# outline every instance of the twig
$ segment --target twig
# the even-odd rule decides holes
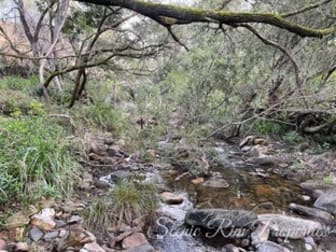
[[[186,51],[189,51],[189,48],[178,39],[178,38],[173,32],[171,28],[171,26],[167,26],[167,29],[169,33],[172,37],[174,40],[175,41],[180,45],[185,48]]]
[[[323,5],[333,1],[334,0],[323,0],[325,1],[321,1],[314,4],[309,5],[295,11],[282,14],[280,15],[283,17],[289,17],[304,13],[305,12],[310,10],[315,9]]]

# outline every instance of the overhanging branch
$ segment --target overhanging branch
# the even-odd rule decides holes
[[[334,27],[323,29],[316,29],[300,25],[288,20],[282,14],[268,13],[233,12],[224,11],[206,10],[188,7],[184,7],[168,4],[164,4],[134,0],[75,0],[81,2],[90,3],[107,6],[119,6],[136,12],[153,19],[157,20],[161,17],[165,17],[175,20],[174,25],[194,23],[198,22],[203,23],[212,23],[232,25],[232,24],[251,23],[259,23],[271,25],[288,31],[296,34],[302,37],[312,37],[321,38],[332,33],[336,33],[336,27]]]

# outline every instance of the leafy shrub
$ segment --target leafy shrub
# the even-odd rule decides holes
[[[304,141],[304,138],[297,133],[298,132],[292,131],[287,132],[285,135],[283,135],[282,139],[285,141],[293,143],[296,143]]]
[[[284,129],[284,127],[280,124],[275,122],[264,120],[256,120],[254,124],[254,130],[259,133],[263,135],[278,135],[282,133]]]
[[[12,119],[4,121],[0,127],[0,171],[1,175],[0,184],[0,202],[5,203],[10,200],[30,200],[44,196],[55,196],[71,192],[75,174],[75,164],[70,155],[67,143],[64,139],[63,130],[60,126],[54,123],[46,123],[46,118],[39,117],[37,118],[30,118]]]
[[[12,116],[13,117],[17,117],[21,115],[40,115],[44,114],[44,105],[40,102],[23,93],[19,91],[7,90],[1,90],[2,94],[0,98],[0,112],[6,115]]]

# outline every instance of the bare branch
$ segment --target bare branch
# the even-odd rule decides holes
[[[305,12],[318,8],[321,6],[331,2],[335,0],[322,0],[324,1],[317,2],[317,3],[306,6],[300,9],[295,11],[282,14],[281,15],[281,16],[286,18],[289,17],[304,13]]]
[[[171,28],[171,26],[167,26],[167,29],[169,33],[176,42],[180,45],[185,48],[186,51],[189,51],[188,47],[180,41],[178,37],[174,34]]]

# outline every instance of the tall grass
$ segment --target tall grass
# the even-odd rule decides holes
[[[123,224],[132,225],[132,221],[138,218],[143,218],[143,220],[153,217],[158,201],[155,187],[151,185],[133,181],[130,179],[121,180],[116,186],[110,194],[91,203],[91,204],[88,208],[84,210],[83,215],[87,225],[103,232],[107,231],[109,227]]]
[[[0,203],[6,203],[13,200],[24,201],[29,201],[43,196],[48,197],[52,196],[65,195],[71,192],[76,172],[76,165],[72,158],[67,143],[64,139],[63,129],[57,124],[52,122],[48,122],[47,118],[41,117],[22,118],[4,120],[0,126]]]

